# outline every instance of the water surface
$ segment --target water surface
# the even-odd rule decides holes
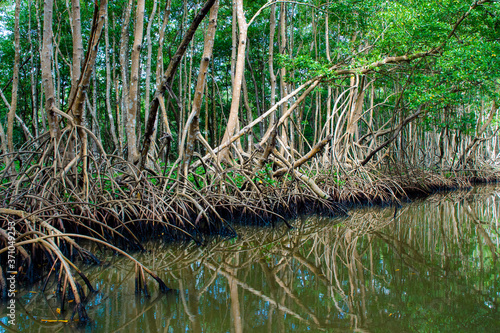
[[[87,310],[93,322],[81,330],[91,332],[390,332],[500,332],[500,270],[498,257],[500,249],[500,187],[489,186],[437,195],[396,208],[364,208],[351,211],[350,217],[333,219],[310,217],[291,221],[295,228],[289,231],[286,227],[271,228],[239,227],[237,239],[214,242],[204,248],[189,244],[165,245],[158,242],[147,244],[149,253],[137,255],[140,260],[159,274],[173,291],[165,295],[157,292],[155,282],[149,278],[150,297],[136,296],[134,286],[134,265],[123,258],[107,254],[107,267],[90,267],[86,273],[99,291],[88,301]],[[18,301],[18,331],[67,332],[77,329],[74,324],[58,323],[43,323],[42,319],[69,319],[72,310],[59,312],[60,303],[50,290],[43,294],[23,291]]]

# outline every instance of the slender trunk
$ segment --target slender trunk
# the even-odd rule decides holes
[[[105,50],[106,72],[106,108],[110,124],[110,129],[114,145],[114,149],[119,149],[119,144],[118,139],[116,134],[115,121],[113,115],[113,111],[111,105],[111,66],[110,61],[109,38],[109,26],[108,17],[106,14],[105,19]]]
[[[122,118],[123,116],[120,106],[120,86],[118,77],[120,73],[117,73],[118,63],[116,57],[116,52],[112,52],[112,79],[114,87],[115,101],[116,106],[114,111],[115,113],[117,128],[118,136],[117,134],[118,140],[118,144],[117,148],[120,155],[123,151],[123,149],[124,137],[123,139],[124,131]],[[117,37],[113,36],[113,50],[116,50],[116,38]],[[112,21],[116,23],[113,14],[112,16]]]
[[[134,163],[138,161],[139,157],[139,153],[137,147],[137,138],[136,131],[138,104],[138,92],[140,81],[139,82],[140,60],[140,53],[143,36],[145,1],[143,0],[138,0],[137,3],[135,18],[134,39],[131,55],[130,83],[129,96],[129,101],[126,126],[128,150],[128,161]]]
[[[78,84],[81,78],[81,69],[83,58],[83,44],[81,28],[81,21],[80,0],[71,0],[71,8],[70,8],[67,0],[66,5],[71,14],[69,15],[71,29],[73,50],[72,61],[72,65],[70,65],[71,73],[71,86],[68,101],[68,105],[71,106],[75,98],[78,88]],[[66,157],[65,164],[70,162],[75,156],[75,145],[74,136],[72,136],[71,140],[70,140]],[[75,118],[77,122],[81,120],[78,110]],[[85,135],[80,129],[79,132],[80,137]],[[73,113],[73,111],[70,107],[69,114]],[[77,167],[72,167],[75,172]]]
[[[150,15],[148,19],[148,24],[146,30],[145,42],[147,46],[147,53],[145,85],[145,119],[147,119],[149,110],[148,109],[150,98],[150,93],[151,71],[152,44],[151,39],[151,30],[155,17],[157,8],[158,0],[154,0],[152,10]]]
[[[247,112],[247,121],[246,125],[248,125],[253,120],[253,116],[252,111],[249,104],[248,90],[246,80],[244,77],[243,82],[243,100],[244,106]],[[248,135],[247,153],[251,155],[253,143],[253,133],[251,130]],[[261,126],[262,122],[258,124]]]
[[[95,63],[97,56],[99,42],[104,24],[104,18],[107,14],[107,0],[101,0],[99,7],[95,7],[92,28],[88,44],[87,53],[84,60],[80,76],[78,79],[78,86],[72,104],[69,105],[69,110],[74,116],[75,124],[78,125],[82,124],[83,111],[85,103],[85,99],[87,96],[87,90],[89,86]]]
[[[257,83],[254,72],[253,68],[250,61],[248,52],[251,46],[247,45],[247,47],[246,58],[250,74],[254,88],[255,106],[256,106],[257,116],[260,116],[262,113],[261,104],[259,100],[259,93]],[[264,135],[263,134],[263,125],[264,124],[260,123],[260,136]],[[247,101],[248,99],[248,87],[243,87],[246,89]],[[243,80],[245,86],[246,86],[247,81],[244,77]],[[252,117],[246,120],[251,123]],[[248,112],[247,115],[249,115]]]
[[[179,70],[178,95],[180,99],[180,105],[176,123],[177,123],[177,133],[181,134],[184,127],[184,116],[186,105],[186,99],[184,95],[185,90],[185,85],[187,81],[187,75],[186,71],[187,63],[187,55],[181,61]],[[181,27],[184,27],[186,24],[188,10],[187,7],[187,0],[183,0],[183,14]],[[192,40],[189,42],[192,43]]]
[[[231,25],[232,23],[231,32],[231,66],[230,70],[231,76],[231,84],[233,87],[234,83],[234,79],[236,63],[237,54],[238,42],[238,27],[237,10],[236,5],[233,5],[232,10],[232,16]]]
[[[318,140],[320,124],[321,112],[320,113],[321,103],[321,96],[319,91],[316,91],[314,98],[315,102],[315,108],[313,122],[313,133],[314,131],[313,141],[314,146]],[[314,59],[318,62],[318,47],[317,43],[318,39],[318,31],[316,19],[316,13],[314,8],[311,8],[312,25],[313,43],[311,46],[314,50]]]
[[[40,11],[39,1],[35,1],[35,6],[37,14],[36,16],[37,24],[38,48],[39,57],[40,61],[40,65],[38,67],[37,78],[40,77],[42,81],[43,81],[42,59],[43,43],[43,28],[41,20],[42,14]],[[42,119],[42,132],[44,132],[47,128],[48,117],[46,112],[44,112],[45,107],[42,101],[45,99],[44,94],[44,87],[42,83],[40,90],[40,97],[38,101],[39,108],[40,112],[40,115]]]
[[[327,87],[326,116],[325,131],[325,136],[332,134],[331,122],[330,120],[332,113],[332,103],[331,105],[332,97],[332,88],[329,84]],[[326,12],[325,19],[325,48],[326,56],[328,63],[332,62],[331,58],[329,38],[330,38],[329,33],[329,16]],[[329,144],[327,144],[324,149],[323,162],[328,164],[329,160],[329,150],[330,152]],[[329,1],[327,1],[327,6],[329,6]]]
[[[14,120],[17,106],[17,102],[19,78],[20,54],[20,35],[19,30],[20,8],[20,0],[16,0],[15,5],[15,14],[14,37],[14,42],[15,54],[13,74],[12,85],[12,95],[10,109],[8,115],[7,138],[9,152],[14,152],[13,139],[13,132]]]
[[[52,29],[53,5],[53,0],[44,0],[44,16],[41,60],[42,74],[42,83],[45,93],[45,111],[46,111],[49,124],[49,129],[52,140],[58,140],[60,136],[60,130],[57,116],[54,110],[55,105],[54,86],[52,71],[52,67],[53,45],[52,40],[53,36]]]
[[[212,114],[212,119],[211,123],[212,127],[211,132],[210,130],[212,141],[212,145],[216,145],[219,141],[220,136],[218,134],[218,129],[221,129],[220,128],[217,124],[217,115],[216,90],[216,86],[215,77],[212,77],[212,109],[211,116]],[[215,66],[213,62],[212,65],[212,72],[215,72],[214,69]]]
[[[93,78],[92,99],[92,104],[93,114],[92,112],[93,122],[92,131],[96,136],[99,142],[102,142],[101,135],[101,129],[99,125],[98,110],[98,105],[97,90],[98,84],[95,65],[94,64],[93,74]]]
[[[269,52],[269,58],[268,63],[269,61],[270,81],[270,107],[273,107],[276,103],[276,74],[275,76],[273,61],[274,63],[274,39],[276,27],[276,6],[274,3],[271,7],[270,22],[270,29]],[[275,114],[271,114],[269,120],[269,124],[268,128],[271,128],[275,121]],[[261,132],[261,137],[263,134]]]
[[[129,95],[128,91],[129,89],[127,76],[128,62],[128,54],[129,36],[128,29],[132,8],[133,1],[129,0],[126,10],[125,9],[122,25],[120,44],[120,51],[119,60],[121,69],[122,85],[121,108],[122,106],[121,114],[120,131],[121,129],[120,135],[122,139],[120,141],[123,146],[124,143],[125,126],[127,125],[127,117],[129,105]]]
[[[262,60],[258,69],[258,73],[260,73],[260,88],[261,102],[260,104],[261,108],[260,112],[258,116],[260,117],[265,110],[267,110],[266,100],[268,100],[267,95],[267,91],[266,78],[267,76],[265,72],[265,68],[267,63],[265,59],[264,58],[264,54]],[[258,126],[260,126],[259,137],[263,137],[265,125],[266,124],[262,123]]]
[[[234,82],[232,86],[232,98],[229,116],[226,129],[222,141],[222,143],[230,140],[236,130],[238,123],[238,114],[240,104],[241,90],[244,70],[245,62],[245,56],[247,37],[247,32],[248,26],[244,15],[243,6],[243,0],[236,0],[235,3],[239,29],[238,48],[237,58],[235,67]],[[225,160],[229,160],[229,149],[224,149],[220,154],[221,158]]]
[[[292,129],[296,126],[292,117],[290,117],[288,124],[288,129],[289,129],[288,133],[290,150],[292,154],[295,147],[295,138],[297,131]],[[289,38],[287,39],[288,49],[290,59],[293,59],[294,41],[294,30],[293,27],[290,31]],[[291,82],[294,82],[295,78],[294,76],[295,72],[292,69],[288,75],[290,78]],[[293,90],[293,83],[288,83],[287,84],[287,92]],[[295,4],[290,4],[291,9],[292,17],[294,12]],[[298,112],[294,111],[295,119]]]
[[[286,45],[287,41],[286,32],[286,4],[281,2],[280,7],[280,38],[279,53],[284,56],[286,52]],[[280,70],[280,93],[281,99],[288,94],[287,90],[287,86],[285,81],[286,73],[286,69],[283,65]],[[284,146],[281,146],[280,152],[283,154],[285,147],[288,143],[287,137],[288,129],[287,123],[286,121],[281,129],[281,140]],[[288,103],[284,103],[281,108],[281,116],[287,113]]]
[[[35,78],[36,69],[35,66],[35,57],[31,55],[30,62],[30,75],[31,91],[32,97],[31,95],[32,118],[32,124],[35,137],[38,137],[39,130],[38,125],[38,114],[37,91],[37,86]],[[33,44],[31,36],[32,35],[31,30],[31,0],[28,5],[29,16],[28,21],[28,31],[29,31],[28,35],[29,53],[33,55],[34,51]]]
[[[167,0],[167,1],[164,13],[163,20],[159,33],[158,50],[157,54],[156,75],[156,82],[157,90],[161,82],[161,78],[163,74],[163,49],[165,37],[165,33],[166,27],[169,21],[170,13],[171,9],[171,0]],[[146,106],[149,107],[149,104]],[[149,116],[149,111],[148,114]]]
[[[60,35],[56,35],[58,36],[54,36],[53,42],[55,42],[55,48],[53,54],[52,62],[53,62],[52,66],[55,72],[54,80],[55,92],[54,104],[56,108],[60,109],[61,108],[60,103],[60,86],[61,78],[59,66],[59,58],[58,60],[59,52],[58,53],[59,48],[58,46],[60,43]]]
[[[8,155],[5,155],[9,152],[8,149],[7,140],[5,132],[3,127],[0,121],[0,138],[1,144],[2,154],[4,157],[4,161],[5,165],[9,164],[9,160]],[[11,107],[1,88],[0,89],[0,96],[8,109],[11,109]]]
[[[219,6],[218,0],[216,0],[210,11],[209,23],[205,37],[203,54],[198,75],[197,83],[195,91],[191,113],[186,124],[186,128],[183,135],[181,146],[182,169],[181,170],[186,177],[187,175],[187,169],[193,154],[196,141],[196,138],[201,134],[199,128],[199,119],[203,98],[203,94],[205,90],[206,80],[209,65],[212,54],[217,23],[217,17]]]
[[[163,65],[163,50],[165,38],[165,33],[166,27],[169,21],[171,9],[171,0],[167,0],[165,7],[164,15],[163,15],[161,28],[159,32],[159,36],[157,56],[156,71],[156,90],[160,85],[164,70]],[[172,137],[168,120],[168,114],[165,105],[162,109],[162,116],[164,121],[166,134],[166,139],[170,145],[170,142]],[[157,128],[158,124],[158,120],[156,118],[153,127],[152,142],[156,139]],[[149,119],[149,108],[150,106],[149,103],[145,105],[147,115],[145,119]],[[169,150],[170,146],[166,148]]]
[[[208,82],[206,82],[205,87],[205,103],[204,122],[204,130],[203,134],[206,138],[208,142],[209,139],[208,137],[209,135],[209,120],[210,122],[209,113],[209,89]]]
[[[186,109],[185,107],[186,117],[188,111],[191,106],[192,98],[191,90],[192,84],[192,79],[193,75],[190,74],[193,72],[193,61],[195,52],[194,44],[195,46],[194,40],[192,40],[191,43],[191,50],[189,60],[189,67],[185,69],[187,69],[186,78],[185,82],[187,82],[187,84],[184,90],[185,92],[185,96],[184,100],[186,101]]]
[[[81,27],[80,0],[71,0],[71,22],[72,32],[73,52],[73,56],[71,82],[71,88],[69,97],[68,104],[71,105],[76,93],[78,86],[78,82],[80,78],[81,74],[81,69],[83,58],[83,43]]]
[[[7,165],[9,164],[9,160],[5,154],[9,153],[8,152],[7,143],[5,132],[3,127],[0,121],[0,138],[2,151],[2,155],[4,155],[4,164]]]

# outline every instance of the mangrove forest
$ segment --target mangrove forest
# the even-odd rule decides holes
[[[168,332],[437,331],[493,331],[500,326],[500,275],[499,188],[494,185],[500,178],[500,2],[496,0],[259,0],[255,1],[183,0],[0,0],[0,305],[0,331],[68,331],[72,330]],[[428,287],[429,294],[412,294]]]

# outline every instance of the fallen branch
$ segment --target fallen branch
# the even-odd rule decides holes
[[[295,161],[295,162],[292,167],[292,169],[296,169],[314,157],[317,153],[321,152],[321,151],[326,144],[332,139],[333,135],[329,135],[324,139],[317,144],[305,155],[299,159]],[[276,177],[280,177],[285,174],[288,170],[288,168],[281,168],[274,172],[273,176]]]

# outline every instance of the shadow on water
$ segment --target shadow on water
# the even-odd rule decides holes
[[[88,276],[99,291],[90,297],[87,309],[93,322],[79,330],[102,332],[301,332],[305,331],[410,332],[491,332],[500,331],[500,270],[499,266],[500,236],[500,192],[498,187],[477,187],[470,190],[436,195],[398,208],[370,208],[353,210],[348,218],[336,219],[310,217],[292,221],[295,229],[239,227],[237,239],[215,241],[204,247],[188,244],[167,245],[157,242],[147,243],[148,253],[140,254],[140,259],[176,290],[164,295],[151,288],[150,298],[137,296],[134,291],[134,266],[119,257],[107,255],[108,267],[88,267]],[[50,285],[45,293],[22,292],[18,300],[18,330],[63,332],[75,330],[75,324],[42,320],[68,320],[72,311],[58,308],[60,301],[52,293],[55,287]]]

